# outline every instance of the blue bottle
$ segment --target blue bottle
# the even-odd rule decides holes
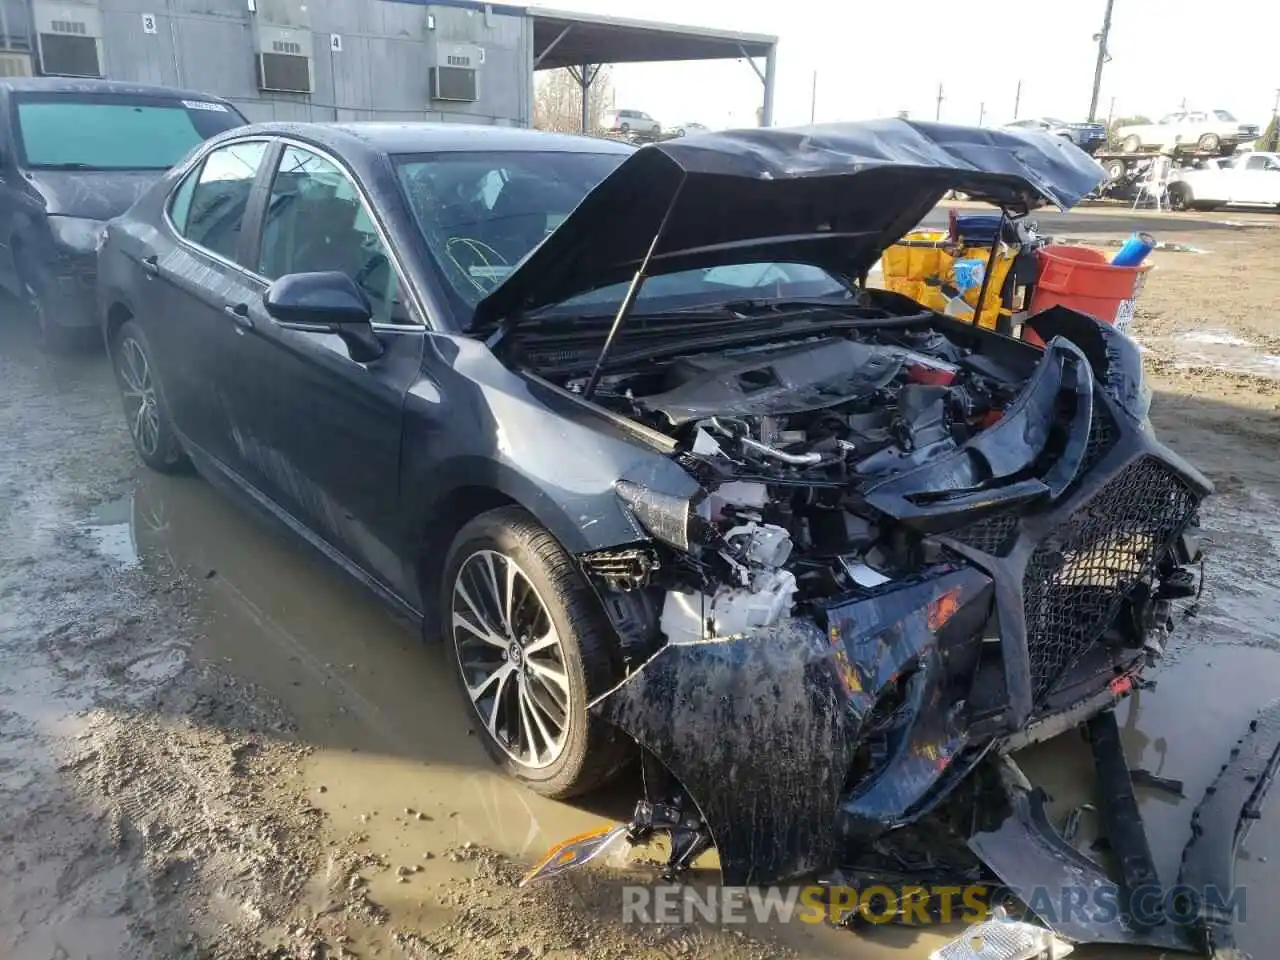
[[[1155,241],[1151,234],[1140,232],[1135,232],[1125,242],[1113,258],[1110,264],[1121,267],[1137,267],[1144,261],[1155,245]]]

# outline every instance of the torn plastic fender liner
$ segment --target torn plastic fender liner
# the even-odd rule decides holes
[[[667,645],[592,706],[593,712],[623,729],[665,765],[698,806],[718,850],[724,882],[731,885],[771,883],[831,867],[849,827],[850,812],[840,810],[861,724],[884,694],[949,632],[979,633],[990,607],[990,580],[977,570],[957,569],[872,597],[829,606],[818,615],[829,624],[826,632],[813,620],[795,617],[744,636]],[[954,730],[954,712],[939,695],[940,671],[925,688],[931,694],[919,702],[926,715],[916,714],[894,738],[891,761],[878,775],[887,781],[884,791],[863,790],[863,806],[884,829],[892,828],[946,774]]]

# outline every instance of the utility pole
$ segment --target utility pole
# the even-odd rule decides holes
[[[935,120],[940,122],[942,105],[944,98],[943,84],[940,81],[938,88],[936,103]]]
[[[811,124],[816,123],[816,102],[818,79],[818,71],[814,69],[812,79],[811,102]]]
[[[1019,116],[1020,103],[1022,87],[1022,80],[1018,79],[1015,95],[1015,101],[1013,111],[1013,119],[1017,120]]]
[[[1110,100],[1107,123],[1107,130],[1110,131],[1112,126],[1115,110],[1115,105],[1116,99],[1113,95]]]
[[[980,105],[978,124],[979,127],[983,126],[985,117],[985,102],[981,102]]]
[[[1088,118],[1089,122],[1095,122],[1101,83],[1103,67],[1110,58],[1108,52],[1107,43],[1111,26],[1112,15],[1114,0],[1106,0],[1106,4],[1103,25],[1100,33],[1094,35],[1094,39],[1098,44],[1098,52],[1093,83],[1091,102]]]
[[[1270,152],[1275,152],[1280,149],[1280,88],[1277,88],[1275,101],[1273,105],[1272,134],[1269,144],[1267,145]]]

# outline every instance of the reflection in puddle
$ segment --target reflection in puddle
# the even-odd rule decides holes
[[[130,497],[104,503],[95,508],[83,526],[84,531],[90,536],[97,552],[127,568],[137,566],[139,562],[139,555],[135,539],[133,512],[134,498]]]

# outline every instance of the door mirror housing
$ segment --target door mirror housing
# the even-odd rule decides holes
[[[274,281],[263,295],[263,304],[269,316],[281,326],[302,331],[336,334],[346,343],[353,360],[363,363],[376,359],[383,354],[383,348],[372,328],[372,309],[366,296],[348,275],[339,271],[288,274]]]

